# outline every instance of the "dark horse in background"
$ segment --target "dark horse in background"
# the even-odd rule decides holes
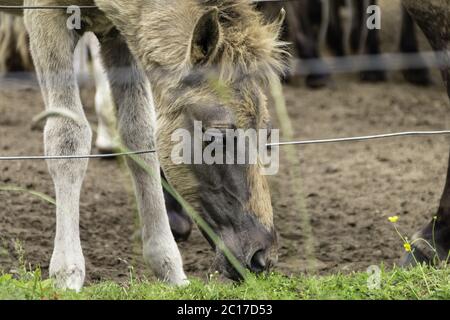
[[[367,7],[378,4],[378,0],[354,0],[350,2],[343,0],[302,0],[298,1],[265,2],[258,4],[259,8],[270,19],[278,13],[281,7],[285,6],[287,13],[285,39],[293,44],[293,53],[301,59],[314,61],[314,65],[310,67],[306,64],[302,66],[306,75],[306,86],[313,88],[325,87],[329,83],[330,73],[325,62],[321,59],[322,51],[326,44],[334,55],[340,57],[350,54],[358,54],[377,55],[381,53],[380,30],[376,29],[369,30],[366,26],[366,21],[368,16]],[[408,11],[402,6],[401,32],[399,47],[401,53],[413,54],[419,54],[419,47],[416,31],[416,26]],[[406,80],[411,83],[418,85],[427,85],[431,83],[430,75],[428,69],[422,66],[426,65],[418,55],[417,58],[421,66],[410,69],[406,68],[402,71]],[[386,80],[386,72],[382,70],[369,70],[360,72],[361,81],[377,82]]]
[[[419,25],[433,48],[444,61],[441,72],[450,98],[450,0],[403,0],[400,48],[403,53],[418,53],[419,49],[416,35],[415,22]],[[292,42],[300,58],[305,59],[316,59],[320,58],[318,31],[322,15],[321,0],[302,0],[259,4],[260,9],[264,11],[270,18],[280,7],[285,6],[287,13],[287,39]],[[437,214],[421,231],[414,235],[413,240],[423,239],[434,246],[433,250],[425,241],[414,241],[414,250],[403,258],[402,265],[410,265],[419,262],[433,262],[438,258],[442,261],[448,260],[450,247],[450,159],[445,187]],[[376,4],[376,0],[360,1],[353,2],[355,15],[353,23],[350,45],[352,50],[371,55],[380,54],[379,30],[368,30],[364,44],[360,42],[363,23],[362,19],[367,16],[365,4],[371,5]],[[338,11],[346,2],[342,0],[331,0],[331,10],[327,42],[334,53],[339,56],[346,54],[343,43],[342,21]],[[429,71],[425,68],[419,68],[402,70],[407,81],[418,85],[425,85],[430,83]],[[317,72],[311,73],[306,80],[309,87],[316,87],[325,86],[329,75],[326,71],[327,66],[323,65],[323,73]],[[382,81],[386,79],[385,71],[362,71],[361,80]]]
[[[410,54],[417,54],[416,58],[421,66],[410,68],[406,68],[402,70],[405,80],[413,84],[425,86],[431,84],[431,80],[429,70],[423,65],[426,65],[419,53],[420,52],[419,43],[417,35],[416,25],[412,17],[404,5],[401,10],[401,28],[399,48],[401,53]],[[354,6],[354,22],[352,25],[352,30],[350,40],[351,49],[356,52],[364,53],[370,55],[376,55],[381,53],[380,32],[378,29],[368,30],[366,37],[361,37],[367,17],[367,6],[364,6],[365,3],[369,5],[377,5],[378,0],[365,0],[367,1],[356,0]],[[363,71],[361,74],[361,80],[374,82],[387,80],[386,73],[383,69],[376,71]],[[328,34],[331,42],[339,36],[339,34],[332,34],[330,32]],[[342,22],[336,21],[336,27],[329,30],[336,30],[340,27]],[[340,52],[346,52],[341,48],[337,47]],[[338,44],[341,45],[342,39]]]

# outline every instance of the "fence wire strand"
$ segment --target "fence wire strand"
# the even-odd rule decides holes
[[[352,142],[361,142],[375,140],[389,139],[403,137],[421,137],[443,135],[450,135],[450,130],[442,130],[438,131],[410,131],[384,134],[350,137],[325,139],[307,140],[302,140],[265,144],[269,147],[280,147],[292,145],[300,146],[303,145],[313,145]],[[66,160],[89,159],[100,159],[120,157],[136,155],[141,155],[157,153],[157,150],[147,150],[124,152],[105,154],[79,155],[48,156],[4,156],[0,157],[0,162],[7,161],[17,161],[40,160]]]
[[[56,5],[50,6],[24,6],[4,5],[0,5],[0,9],[15,10],[35,10],[39,9],[44,10],[46,9],[51,10],[64,9],[66,10],[73,6]],[[254,3],[265,2],[284,2],[299,1],[303,1],[301,0],[252,0],[248,2],[250,2]],[[98,6],[94,5],[95,6],[83,5],[72,5],[75,6],[81,9],[98,9]]]

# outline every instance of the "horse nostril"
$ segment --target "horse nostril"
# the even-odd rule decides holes
[[[268,265],[266,257],[264,250],[260,250],[255,253],[251,259],[250,264],[250,270],[255,273],[261,273],[265,271],[268,267]]]

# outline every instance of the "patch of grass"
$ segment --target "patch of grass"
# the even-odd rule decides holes
[[[353,273],[348,275],[312,276],[304,276],[288,277],[278,274],[257,278],[251,277],[246,283],[240,284],[225,283],[213,278],[208,283],[192,278],[191,285],[183,288],[174,288],[161,283],[132,278],[126,283],[120,284],[112,282],[104,282],[88,286],[79,293],[68,291],[56,290],[51,280],[42,280],[40,270],[23,274],[19,279],[7,274],[0,275],[0,299],[65,300],[190,300],[215,300],[220,299],[259,300],[263,299],[274,300],[281,299],[286,300],[337,299],[353,300],[370,299],[450,299],[450,268],[439,269],[424,267],[405,270],[397,268],[389,271],[381,270],[380,287],[374,290],[369,289],[368,282],[370,275],[366,273]]]

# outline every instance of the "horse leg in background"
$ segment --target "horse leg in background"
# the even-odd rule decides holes
[[[99,42],[95,35],[91,33],[89,33],[84,36],[87,48],[92,60],[92,73],[94,78],[96,91],[95,96],[95,108],[98,120],[97,135],[95,144],[100,153],[112,153],[117,149],[118,145],[114,141],[116,124],[115,117],[115,107],[109,82],[106,72],[103,66],[102,61]]]
[[[113,152],[117,147],[113,140],[115,124],[114,105],[107,76],[101,61],[100,52],[100,46],[97,39],[93,33],[89,32],[83,35],[76,48],[74,56],[74,68],[77,74],[78,81],[82,87],[90,77],[91,72],[94,79],[96,92],[95,95],[95,108],[98,122],[96,146],[100,153],[108,154]]]
[[[79,40],[75,49],[73,63],[76,76],[80,88],[84,88],[89,78],[89,58],[88,60],[89,55],[87,42],[86,38],[87,34],[84,34]]]
[[[361,38],[359,54],[365,54],[371,56],[377,56],[381,54],[380,30],[376,29],[368,29],[366,33],[366,38],[362,37]],[[386,71],[384,69],[384,65],[380,59],[375,60],[382,64],[375,66],[374,70],[365,70],[360,73],[360,77],[362,81],[373,82],[379,82],[386,81],[387,79]],[[361,28],[367,28],[366,22],[368,17],[367,10],[368,6],[377,5],[377,0],[371,0],[367,1],[356,1],[356,9],[357,14],[360,18],[361,24]]]
[[[117,107],[118,125],[122,141],[129,150],[147,150],[156,148],[156,118],[153,98],[149,82],[145,74],[133,57],[125,41],[117,31],[113,30],[109,35],[104,36],[100,39],[101,45],[101,51],[110,82],[113,97]],[[134,183],[142,228],[143,255],[146,261],[159,278],[173,284],[182,285],[188,282],[182,266],[182,259],[171,231],[165,205],[161,184],[160,167],[157,154],[148,154],[140,156],[152,174],[147,173],[144,169],[131,159],[127,159]]]
[[[11,71],[16,71],[18,63],[14,50],[15,44],[15,38],[13,34],[13,30],[12,23],[14,17],[4,13],[0,13],[0,74],[5,74]]]
[[[413,237],[415,241],[413,246],[414,250],[406,255],[401,263],[404,265],[413,265],[417,262],[422,262],[433,263],[437,260],[444,261],[449,258],[450,250],[450,157],[449,164],[445,187],[437,214],[427,226]],[[433,2],[426,0],[404,0],[403,2],[409,13],[422,29],[429,40],[434,50],[438,52],[445,65],[442,70],[442,74],[447,88],[447,92],[450,97],[450,21],[448,18],[450,15],[450,0],[438,2]],[[424,241],[416,239],[424,239],[435,248],[430,248]]]
[[[342,18],[345,7],[345,0],[332,0],[330,3],[330,21],[327,34],[327,43],[330,49],[334,55],[341,57],[346,55],[344,41],[343,22]]]
[[[402,27],[400,45],[400,49],[401,53],[414,54],[418,57],[414,58],[422,65],[422,67],[406,69],[402,71],[405,78],[408,82],[418,85],[426,86],[431,84],[431,80],[430,75],[428,68],[423,67],[425,63],[424,59],[420,56],[419,51],[420,53],[417,35],[416,28],[414,21],[406,9],[402,6]]]
[[[322,3],[326,2],[326,8],[328,8],[329,2],[333,0],[308,0],[304,1],[272,2],[269,3],[263,2],[257,5],[259,9],[263,12],[268,21],[273,21],[279,14],[283,6],[286,10],[285,33],[282,37],[293,45],[292,55],[301,59],[300,69],[306,74],[306,85],[311,88],[319,88],[327,86],[330,80],[329,68],[321,57],[320,50],[320,39],[319,31],[322,20]],[[297,69],[286,79],[293,83],[297,75]]]
[[[311,88],[319,88],[327,86],[330,80],[330,76],[329,69],[325,62],[321,57],[320,49],[319,32],[322,19],[321,1],[317,0],[302,1],[288,2],[285,4],[286,10],[286,19],[288,26],[289,37],[293,43],[300,59],[305,60],[305,65],[301,67],[307,71],[306,81],[306,85]]]
[[[273,21],[278,17],[283,6],[286,11],[286,15],[285,28],[282,37],[282,39],[292,44],[293,50],[291,50],[292,56],[306,61],[307,63],[302,64],[300,68],[306,71],[306,86],[313,88],[319,88],[327,85],[329,81],[329,74],[328,69],[320,57],[320,52],[318,40],[313,38],[309,21],[308,14],[306,10],[310,4],[305,3],[313,0],[306,1],[280,2],[258,2],[257,7],[264,15],[267,21]],[[296,69],[294,72],[287,76],[284,80],[289,83],[296,83],[299,76]],[[318,2],[318,0],[313,1]]]
[[[16,72],[33,71],[33,65],[29,50],[28,37],[26,29],[23,22],[23,17],[10,15],[11,14],[0,13],[0,74],[5,74],[9,72]]]
[[[32,54],[47,110],[64,110],[73,113],[77,118],[52,117],[48,119],[44,131],[45,151],[46,155],[59,156],[90,153],[92,133],[83,110],[73,66],[73,55],[78,39],[77,33],[66,29],[66,16],[59,11],[51,10],[30,10],[25,12],[25,23],[30,36],[30,45]],[[80,242],[79,227],[79,203],[82,184],[89,160],[48,160],[48,167],[54,182],[56,195],[56,232],[54,249],[50,264],[50,275],[56,280],[57,287],[80,290],[83,284],[85,275],[85,263]],[[24,2],[31,5],[35,2]]]

